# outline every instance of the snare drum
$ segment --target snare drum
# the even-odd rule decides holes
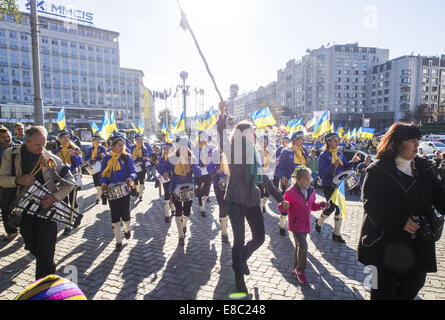
[[[107,198],[111,201],[120,199],[125,197],[131,194],[131,187],[128,186],[126,182],[122,182],[120,183],[112,184],[108,186],[106,186],[106,194]]]
[[[187,202],[192,200],[195,195],[195,188],[196,188],[194,184],[183,184],[177,186],[174,192],[174,195],[175,199],[181,202]]]
[[[87,166],[85,168],[89,175],[93,176],[101,171],[101,163],[98,161],[97,160],[94,164],[90,164]]]

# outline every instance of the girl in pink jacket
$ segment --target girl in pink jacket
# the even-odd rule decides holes
[[[330,207],[329,203],[323,202],[317,203],[315,190],[311,187],[312,173],[310,169],[303,166],[298,166],[295,171],[293,176],[297,182],[285,192],[284,199],[290,203],[290,207],[288,213],[289,230],[293,233],[296,249],[294,263],[294,269],[293,273],[295,278],[302,284],[307,284],[308,282],[305,272],[306,269],[308,244],[306,239],[311,230],[311,211],[317,211],[324,210]],[[280,212],[286,212],[283,207],[279,206]]]

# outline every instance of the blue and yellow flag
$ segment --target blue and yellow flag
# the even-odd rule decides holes
[[[60,129],[60,130],[64,130],[66,127],[66,125],[65,110],[63,107],[62,110],[59,112],[57,120],[57,123]]]
[[[258,111],[253,112],[252,115],[252,119],[254,123],[257,128],[263,128],[268,126],[272,126],[277,124],[271,112],[269,106]]]
[[[99,128],[96,123],[95,123],[91,121],[90,122],[91,129],[94,135],[95,134],[98,132],[99,132]]]
[[[349,128],[347,135],[346,133],[343,138],[345,140],[350,140],[351,138],[351,132]]]
[[[185,122],[184,113],[183,111],[177,122],[175,126],[173,127],[172,125],[172,133],[175,134],[182,131],[185,131]],[[173,121],[172,124],[173,126]]]
[[[335,126],[333,122],[331,125],[331,133],[335,133],[336,131],[335,130]]]
[[[212,106],[208,112],[206,114],[202,120],[200,130],[212,129],[217,122],[217,118],[216,113],[213,106]]]
[[[328,112],[326,111],[322,116],[317,122],[314,128],[313,138],[317,138],[331,131],[331,127],[330,125]]]
[[[374,137],[376,130],[377,129],[367,128],[361,128],[361,137],[363,138],[372,140]]]
[[[117,123],[115,117],[115,112],[113,111],[111,112],[110,123],[110,128],[111,132],[109,133],[117,132],[119,131],[117,125]]]
[[[307,131],[308,130],[312,128],[316,125],[317,121],[316,118],[314,118],[308,122],[305,127]]]
[[[340,211],[340,218],[342,219],[346,219],[346,204],[345,191],[345,187],[344,178],[339,184],[332,195],[330,199],[339,209]]]
[[[108,140],[111,135],[111,125],[108,113],[108,112],[109,111],[105,112],[104,118],[103,118],[101,126],[99,130],[99,135],[106,141]]]
[[[144,121],[139,121],[138,123],[137,132],[141,134],[144,134],[145,128]]]
[[[341,122],[335,133],[339,135],[340,138],[343,138],[344,133],[344,129],[342,125],[342,124]]]
[[[355,127],[351,134],[351,138],[353,139],[357,138],[357,130]]]

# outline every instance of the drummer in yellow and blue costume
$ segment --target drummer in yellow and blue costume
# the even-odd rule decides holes
[[[101,135],[93,135],[92,140],[93,146],[88,149],[84,156],[84,163],[87,163],[93,165],[98,162],[101,163],[107,152],[105,148],[101,144]],[[101,195],[100,188],[101,184],[100,181],[101,173],[99,172],[92,176],[93,178],[94,185],[97,191],[96,198],[96,204],[99,204]]]
[[[330,133],[325,138],[325,147],[319,158],[319,174],[322,180],[322,187],[326,200],[329,201],[337,186],[333,184],[334,177],[341,173],[352,169],[354,165],[359,160],[355,158],[352,161],[348,162],[344,154],[339,151],[338,150],[340,139],[339,135],[335,133]],[[342,220],[340,217],[340,211],[336,205],[331,202],[330,201],[331,207],[322,212],[320,219],[316,220],[315,227],[316,231],[320,233],[323,222],[335,211],[335,229],[332,238],[333,240],[344,244],[345,242],[341,235],[341,228]]]
[[[144,142],[145,136],[142,134],[136,134],[135,139],[136,144],[131,148],[132,157],[136,170],[137,178],[135,182],[138,194],[139,194],[139,199],[142,200],[145,189],[146,167],[146,163],[149,159],[150,154],[152,153],[152,149],[149,144]],[[138,173],[137,166],[140,170]]]
[[[174,146],[170,143],[165,143],[162,148],[162,153],[160,157],[159,162],[157,166],[157,172],[162,176],[160,180],[164,180],[158,182],[162,184],[164,192],[164,208],[165,222],[170,224],[170,218],[175,215],[175,208],[171,205],[172,197],[170,192],[171,176],[171,166],[168,160],[170,149]],[[171,216],[170,214],[170,208],[171,210]]]
[[[125,140],[122,135],[116,134],[111,139],[111,155],[106,155],[102,162],[101,175],[101,191],[103,193],[107,185],[118,184],[118,183],[125,184],[130,187],[134,185],[134,181],[136,178],[136,174],[132,158],[125,150]],[[121,219],[123,223],[125,237],[127,240],[131,238],[130,221],[130,193],[126,196],[116,200],[110,200],[109,203],[111,214],[113,230],[116,240],[116,251],[120,251],[122,249],[121,226]]]
[[[178,186],[186,184],[190,184],[194,185],[195,182],[194,177],[200,176],[201,172],[198,165],[192,164],[195,163],[192,159],[193,155],[192,151],[188,147],[188,143],[179,143],[175,153],[169,159],[169,164],[171,176],[171,183],[168,190],[173,194]],[[185,236],[187,229],[187,222],[191,213],[192,203],[192,199],[183,203],[179,201],[173,196],[173,201],[176,211],[175,218],[179,236],[179,244],[184,245]]]
[[[308,159],[309,153],[304,147],[304,131],[298,131],[293,134],[290,140],[292,146],[288,148],[282,150],[278,164],[275,170],[275,176],[280,179],[282,191],[286,191],[287,187],[291,187],[291,179],[294,172],[297,166],[307,166]],[[286,234],[285,229],[288,213],[281,213],[280,220],[280,234],[284,237]]]

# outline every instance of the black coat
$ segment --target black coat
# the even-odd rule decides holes
[[[402,273],[414,268],[424,272],[437,272],[437,266],[435,250],[435,243],[423,241],[417,232],[416,240],[412,240],[412,235],[403,230],[410,217],[417,216],[424,216],[431,220],[434,213],[433,205],[441,214],[445,214],[445,192],[433,169],[434,165],[423,159],[415,158],[414,181],[410,188],[404,187],[401,182],[402,176],[401,172],[396,168],[395,161],[378,161],[368,167],[363,187],[363,196],[365,216],[362,228],[358,250],[358,261],[365,265],[384,266],[394,271]]]

